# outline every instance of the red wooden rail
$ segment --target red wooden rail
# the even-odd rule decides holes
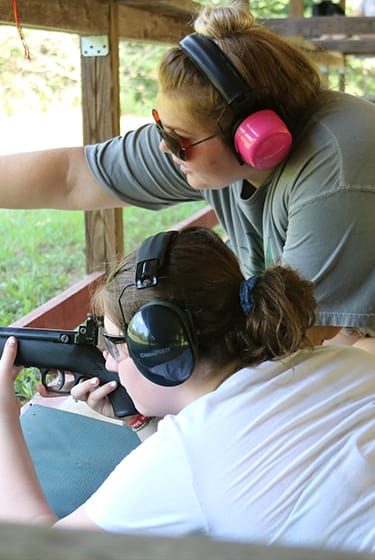
[[[83,279],[12,324],[12,326],[23,327],[65,329],[69,330],[74,329],[85,320],[90,308],[90,302],[91,296],[98,284],[104,281],[105,277],[105,272],[98,272],[88,275]],[[218,223],[217,217],[211,208],[205,207],[184,220],[175,225],[173,229],[181,229],[188,226],[201,226],[212,228]]]

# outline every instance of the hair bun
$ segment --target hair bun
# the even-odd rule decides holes
[[[229,6],[222,7],[218,6],[214,7],[204,7],[196,19],[194,25],[194,30],[199,33],[208,37],[218,39],[223,38],[248,31],[251,26],[256,22],[254,16],[250,13],[249,8],[239,2],[235,2]]]

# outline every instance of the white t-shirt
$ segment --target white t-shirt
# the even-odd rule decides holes
[[[159,423],[158,431],[124,459],[96,493],[85,504],[87,514],[99,526],[108,531],[165,536],[204,534],[214,538],[270,544],[342,548],[375,551],[375,358],[368,353],[348,347],[323,347],[298,352],[288,360],[264,363],[256,368],[243,369],[229,378],[216,390],[196,400],[175,416],[169,415]]]

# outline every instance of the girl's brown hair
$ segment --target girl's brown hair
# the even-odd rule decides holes
[[[228,57],[254,93],[254,103],[256,107],[272,109],[284,120],[289,129],[293,132],[301,125],[301,121],[316,101],[321,91],[321,83],[318,71],[301,50],[291,45],[288,41],[257,22],[246,6],[242,3],[233,2],[227,6],[205,7],[195,21],[194,27],[196,31],[212,39]],[[204,76],[179,48],[172,48],[162,58],[159,69],[160,92],[174,95],[183,100],[187,111],[195,119],[207,121],[210,126],[214,125],[226,106],[224,101]]]
[[[312,284],[298,276],[293,270],[279,266],[266,271],[258,278],[251,292],[254,302],[251,312],[246,316],[240,304],[240,286],[244,279],[237,258],[216,233],[209,229],[192,227],[180,231],[172,242],[158,286],[139,290],[134,286],[135,258],[134,252],[123,259],[115,269],[105,285],[96,292],[93,301],[93,311],[98,314],[106,314],[121,330],[123,321],[119,306],[119,298],[124,286],[128,286],[121,300],[127,324],[143,305],[153,300],[169,301],[189,312],[197,335],[199,359],[205,360],[214,366],[222,366],[234,360],[242,366],[257,364],[268,359],[282,358],[307,345],[306,331],[315,323],[315,303]]]

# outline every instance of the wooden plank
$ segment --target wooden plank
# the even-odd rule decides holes
[[[345,39],[314,39],[313,41],[315,45],[326,51],[331,51],[338,52],[342,54],[355,55],[362,55],[375,56],[375,43],[374,39],[349,40]]]
[[[0,560],[86,560],[90,559],[101,560],[117,560],[121,559],[140,560],[245,560],[373,560],[373,554],[328,550],[321,550],[297,547],[263,546],[253,544],[219,541],[197,536],[173,538],[163,538],[114,534],[79,530],[55,529],[38,526],[15,524],[0,524]]]
[[[325,17],[296,17],[282,18],[262,19],[258,20],[281,35],[300,36],[307,38],[317,38],[325,34],[329,35],[340,34],[351,36],[375,35],[375,17],[351,17],[337,16]]]
[[[93,292],[98,285],[103,282],[105,277],[104,272],[98,272],[88,275],[83,279],[23,317],[16,321],[10,326],[19,327],[49,328],[66,329],[70,330],[74,329],[85,320],[90,308],[90,300]]]
[[[120,5],[133,7],[153,13],[169,17],[188,16],[199,10],[202,6],[192,0],[113,0]]]
[[[106,14],[107,28],[106,38],[109,46],[109,54],[105,56],[84,56],[83,51],[81,56],[82,84],[83,140],[85,144],[96,143],[118,135],[120,131],[119,72],[118,37],[118,5],[110,5]],[[113,209],[85,212],[86,254],[86,268],[88,273],[106,268],[108,264],[117,260],[122,254],[124,245],[122,211],[121,207]]]
[[[191,19],[196,10],[196,4],[187,0],[152,0],[147,1],[135,0],[120,0],[110,5],[117,4],[118,16],[119,36],[124,39],[139,40],[175,44],[187,33],[191,31]],[[30,0],[25,4],[20,4],[21,20],[23,25],[45,29],[65,31],[86,35],[106,34],[108,30],[108,10],[109,2],[105,0],[63,0],[49,0],[48,4],[42,0]],[[260,21],[282,35],[301,36],[308,38],[318,38],[322,35],[343,34],[349,36],[359,36],[375,34],[375,17],[302,17],[300,0],[291,0],[291,15],[299,14],[299,17],[265,19]],[[375,49],[367,40],[362,43],[348,44],[333,43],[332,50],[343,49],[354,54],[363,54],[374,53]],[[10,0],[0,0],[0,23],[14,24],[14,15]]]
[[[66,0],[62,1],[58,0],[26,0],[18,3],[21,22],[23,26],[83,34],[101,34],[106,32],[106,14],[108,10],[108,0]],[[14,24],[14,16],[12,4],[9,0],[0,0],[0,23]]]
[[[136,40],[163,43],[176,44],[187,34],[193,31],[191,26],[192,14],[187,13],[182,16],[176,14],[167,16],[162,12],[158,14],[148,12],[131,6],[120,4],[118,13],[119,15],[119,34],[122,39]]]
[[[35,28],[76,33],[83,35],[100,35],[108,33],[107,16],[109,5],[114,6],[119,9],[120,19],[120,37],[125,38],[139,40],[148,35],[147,30],[151,26],[147,23],[151,17],[154,21],[161,18],[160,26],[163,31],[162,38],[150,32],[150,40],[164,41],[165,31],[165,25],[176,26],[172,38],[166,38],[174,43],[186,33],[186,25],[199,5],[190,0],[160,0],[142,1],[134,0],[114,2],[107,0],[63,0],[29,0],[25,2],[19,2],[20,17],[23,26]],[[0,23],[14,25],[15,21],[12,5],[9,0],[0,0]],[[133,26],[129,26],[126,22],[127,18],[131,20]],[[137,14],[140,19],[134,19]],[[128,13],[128,9],[133,10]]]
[[[375,17],[366,17],[360,18],[337,16],[330,17],[298,17],[267,19],[259,20],[268,27],[281,35],[297,38],[306,42],[305,46],[306,50],[337,53],[359,55],[375,55],[375,40],[369,36],[371,35],[375,36]]]
[[[195,226],[211,228],[215,227],[219,223],[215,212],[210,206],[206,206],[193,214],[184,220],[177,223],[172,229],[180,230],[186,227],[193,227]]]

